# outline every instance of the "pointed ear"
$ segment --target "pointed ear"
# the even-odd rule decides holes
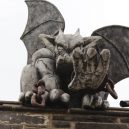
[[[80,35],[80,30],[79,27],[75,33],[75,35]]]
[[[45,37],[49,42],[54,43],[55,37],[50,35],[44,34],[39,34],[38,38],[39,37],[42,41]]]
[[[60,34],[60,36],[64,34],[62,30],[60,28],[58,34],[59,36]]]
[[[58,32],[58,33],[55,37],[55,43],[59,43],[57,42],[60,41],[63,39],[64,33],[60,28]]]
[[[46,47],[47,48],[52,51],[54,51],[55,45],[55,40],[54,42],[55,38],[55,37],[50,35],[42,34],[41,33],[38,37],[40,38],[42,42]]]

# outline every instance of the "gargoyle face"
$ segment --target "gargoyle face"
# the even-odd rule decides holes
[[[58,69],[60,66],[62,70],[65,71],[64,67],[66,67],[66,71],[72,64],[73,66],[72,54],[75,49],[79,47],[81,49],[85,48],[86,49],[90,47],[93,47],[98,43],[96,42],[102,38],[99,36],[95,36],[85,37],[85,38],[80,35],[79,28],[75,33],[75,34],[71,35],[73,34],[65,34],[61,31],[63,30],[59,30],[59,33],[55,36],[48,35],[44,34],[40,34],[39,37],[43,42],[43,43],[46,47],[47,48],[52,52],[55,57],[54,57],[56,61],[56,68]]]
[[[58,67],[63,65],[63,66],[67,67],[68,65],[72,64],[72,56],[73,50],[77,47],[81,47],[81,46],[83,43],[83,39],[79,32],[79,30],[77,30],[77,32],[73,35],[69,34],[65,34],[60,30],[58,35],[56,36],[55,41],[55,47],[56,63],[56,68],[58,68]]]

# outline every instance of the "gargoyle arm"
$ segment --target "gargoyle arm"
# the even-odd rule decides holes
[[[85,37],[83,38],[84,42],[84,46],[86,46],[86,48],[96,46],[99,40],[103,39],[102,38],[101,36],[92,36],[88,37]]]

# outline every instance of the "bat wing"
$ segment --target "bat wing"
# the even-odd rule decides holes
[[[109,77],[110,78],[116,83],[128,77],[129,77],[129,28],[127,27],[115,25],[111,26],[104,27],[94,31],[92,34],[94,36],[101,36],[102,38],[102,39],[98,45],[97,46],[97,47],[99,50],[100,51],[105,48],[109,49],[111,53],[111,58],[110,65],[108,73]]]
[[[51,35],[55,35],[58,31],[60,29],[64,30],[65,24],[64,20],[61,14],[56,7],[52,4],[44,0],[26,0],[26,1],[28,8],[28,19],[26,27],[22,36],[21,35],[21,39],[24,43],[27,49],[28,53],[28,65],[31,61],[31,58],[33,53],[37,50],[43,47],[43,45],[40,40],[39,41],[38,35],[42,33],[44,34]]]

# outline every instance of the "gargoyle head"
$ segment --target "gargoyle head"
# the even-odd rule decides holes
[[[73,34],[64,34],[61,29],[60,29],[58,34],[56,36],[52,36],[43,34],[40,34],[39,36],[42,40],[46,47],[54,53],[55,53],[56,64],[56,68],[58,68],[60,66],[65,65],[67,68],[67,64],[72,64],[72,54],[73,50],[77,47],[81,47],[84,43],[83,37],[80,34],[79,28],[75,33],[76,34],[71,35]]]
[[[83,38],[80,34],[79,29],[74,33],[76,34],[71,35],[73,34],[65,34],[60,30],[58,35],[55,38],[56,47],[55,45],[56,60],[56,64],[57,68],[60,66],[65,65],[67,68],[67,64],[68,65],[72,64],[72,56],[73,50],[77,47],[81,47],[81,46],[83,43]]]
[[[86,50],[87,48],[96,46],[98,40],[102,39],[101,38],[100,36],[96,36],[84,37],[83,38],[80,34],[79,28],[75,33],[76,34],[64,34],[61,29],[60,29],[57,35],[55,36],[48,35],[44,34],[40,34],[39,37],[43,42],[43,43],[46,47],[47,48],[52,52],[54,53],[56,62],[56,69],[60,68],[64,70],[63,68],[65,68],[67,71],[69,67],[73,65],[72,55],[74,50],[74,49],[79,47],[83,51],[84,47]]]

